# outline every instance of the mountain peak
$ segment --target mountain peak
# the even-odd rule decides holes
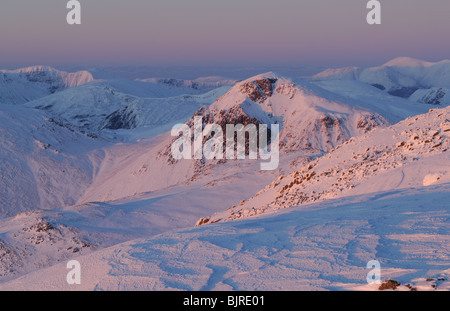
[[[265,73],[264,73],[253,76],[243,81],[243,82],[256,81],[254,80],[265,79],[277,79],[282,78],[282,76],[274,72],[270,71]]]
[[[56,83],[59,81],[63,84],[65,88],[78,86],[95,80],[93,76],[90,72],[86,71],[81,71],[69,73],[70,72],[61,71],[49,66],[37,65],[38,66],[33,66],[21,68],[13,70],[0,70],[3,74],[11,74],[15,75],[24,76],[31,82],[35,82]]]
[[[32,66],[20,68],[12,70],[1,70],[1,72],[8,73],[13,73],[20,74],[25,73],[44,72],[60,72],[60,71],[54,68],[49,66],[39,65],[34,65],[36,66]]]
[[[450,123],[447,118],[450,107],[439,109],[433,109],[425,114],[409,118],[389,127],[350,139],[341,145],[329,151],[326,156],[318,157],[307,162],[299,169],[285,176],[281,176],[249,199],[241,202],[240,206],[234,206],[223,212],[217,213],[211,217],[202,219],[196,225],[210,223],[225,222],[272,212],[289,207],[293,207],[336,198],[348,197],[382,191],[388,189],[398,189],[433,185],[439,183],[447,183],[450,179],[450,170],[433,163],[442,163],[449,160],[450,132]]]
[[[409,57],[398,57],[389,61],[380,67],[427,67],[437,64],[435,63],[429,62]]]
[[[261,102],[272,96],[274,90],[274,86],[279,79],[275,74],[269,73],[271,74],[266,74],[257,76],[243,82],[239,84],[239,89],[240,93],[248,96],[251,101],[257,102]]]
[[[282,77],[272,72],[269,72],[257,75],[237,83],[224,95],[211,105],[211,107],[217,110],[227,110],[237,105],[240,105],[249,100],[257,104],[261,104],[273,95],[276,85],[281,81],[288,81],[288,79]]]
[[[322,71],[314,75],[313,78],[322,78],[331,76],[338,75],[355,71],[361,68],[357,67],[344,67],[342,68],[330,68]]]

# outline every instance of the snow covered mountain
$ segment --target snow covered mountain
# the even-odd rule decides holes
[[[94,80],[93,76],[88,71],[81,71],[73,73],[69,73],[57,70],[53,68],[44,66],[35,66],[14,70],[0,70],[0,103],[7,104],[23,104],[29,101],[43,97],[69,88],[74,87],[90,82]]]
[[[225,131],[225,124],[267,124],[270,130],[271,124],[281,124],[280,149],[283,155],[293,152],[301,156],[324,153],[352,137],[363,134],[379,126],[386,126],[390,123],[379,114],[343,103],[331,94],[312,85],[308,88],[304,85],[268,72],[238,83],[225,94],[209,106],[201,107],[187,123],[192,128],[194,116],[203,116],[204,125],[214,123],[221,125]],[[228,161],[232,167],[241,161],[209,160],[174,160],[171,153],[172,145],[176,138],[167,133],[162,136],[147,142],[142,141],[137,145],[114,146],[102,151],[116,160],[108,162],[97,175],[96,179],[80,202],[113,200],[194,181],[210,174]],[[323,95],[329,96],[329,100],[316,94],[315,90]],[[120,115],[128,115],[122,111]]]
[[[49,222],[45,212],[36,210],[29,212],[25,212],[5,220],[1,220],[0,257],[2,259],[0,265],[0,283],[23,274],[56,264],[59,262],[67,260],[75,255],[87,254],[93,251],[96,247],[77,228],[69,227],[61,223]]]
[[[220,87],[225,86],[231,86],[235,84],[240,81],[225,78],[218,76],[212,76],[210,77],[203,77],[192,80],[179,79],[169,78],[158,78],[138,79],[137,81],[159,85],[164,85],[178,88],[181,87],[187,88],[191,88],[195,90],[209,90]]]
[[[449,183],[424,188],[382,192],[371,195],[355,197],[351,201],[344,198],[328,202],[316,203],[300,208],[285,209],[273,215],[205,226],[183,228],[129,241],[89,253],[89,247],[81,251],[87,253],[76,258],[82,266],[82,281],[80,285],[68,285],[66,281],[67,270],[67,260],[47,268],[43,268],[0,284],[0,290],[113,291],[135,290],[150,291],[166,290],[190,291],[274,291],[299,290],[308,291],[351,290],[378,291],[380,284],[367,284],[367,263],[375,258],[380,262],[382,281],[395,280],[399,291],[450,291],[449,248],[448,206],[442,205],[450,200]]]
[[[374,113],[371,108],[391,96],[379,91],[384,95],[380,97],[378,93],[371,97],[373,102],[367,101],[367,96],[360,100],[339,95],[304,81],[295,81],[271,73],[267,73],[250,78],[235,85],[225,94],[210,105],[201,108],[185,123],[192,128],[195,116],[203,116],[203,128],[209,123],[219,124],[226,134],[225,124],[267,124],[270,130],[271,124],[279,124],[281,129],[280,136],[280,166],[289,171],[291,163],[301,163],[306,157],[321,155],[342,144],[352,137],[356,137],[367,133],[378,127],[386,127],[393,121],[401,120],[403,116],[414,115],[418,112],[424,112],[427,108],[403,99],[385,101]],[[221,166],[230,170],[241,165],[240,162],[256,162],[251,160],[206,160],[205,158],[196,160],[174,160],[171,153],[172,144],[177,138],[166,133],[157,138],[136,143],[109,147],[102,150],[107,160],[98,172],[94,181],[79,203],[115,200],[151,191],[156,191],[181,184],[191,183],[206,176],[223,174]],[[124,115],[134,118],[124,110],[117,114],[118,123]]]
[[[223,213],[219,213],[209,218],[202,218],[197,224],[213,222],[226,221],[273,212],[284,208],[337,198],[415,187],[429,186],[435,184],[450,183],[450,167],[446,164],[450,162],[450,107],[433,110],[426,114],[409,118],[388,128],[374,130],[370,133],[352,139],[332,150],[326,155],[310,162],[301,169],[286,176],[281,176],[275,181],[249,199],[241,202],[240,206],[234,206]]]
[[[387,92],[392,95],[407,98],[419,89],[428,89],[434,87],[450,87],[450,61],[446,60],[434,63],[428,62],[406,57],[401,57],[392,60],[379,67],[363,68],[352,67],[337,69],[326,70],[314,76],[315,80],[355,80],[364,82]]]
[[[121,92],[110,86],[108,82],[92,83],[69,89],[29,102],[26,106],[42,110],[73,125],[95,133],[99,135],[106,130],[134,129],[141,128],[138,137],[145,138],[153,136],[169,130],[175,124],[184,121],[201,106],[210,104],[217,98],[224,94],[228,89],[227,87],[219,88],[199,95],[177,95],[181,90],[169,91],[162,87],[158,89],[162,94],[151,94],[155,97],[141,97]],[[109,133],[109,137],[117,136],[117,133]],[[131,139],[136,139],[133,135],[136,131],[131,133]]]
[[[450,88],[431,88],[429,89],[420,89],[415,92],[410,96],[410,100],[429,105],[442,106],[446,106],[450,105]]]
[[[16,215],[21,212],[37,209],[60,208],[69,205],[74,204],[91,182],[93,173],[91,162],[95,162],[94,157],[88,158],[87,153],[105,143],[74,127],[66,125],[55,119],[44,116],[41,112],[21,106],[2,104],[0,108],[0,212],[0,218]]]
[[[132,80],[112,79],[96,81],[82,74],[69,76],[45,67],[0,73],[5,82],[0,93],[11,99],[0,106],[0,290],[22,289],[153,290],[284,290],[378,289],[366,283],[366,263],[374,258],[382,262],[384,277],[399,278],[401,289],[450,289],[448,224],[450,123],[446,79],[449,69],[446,62],[430,63],[400,57],[374,70],[377,74],[362,74],[357,68],[329,71],[309,80],[294,80],[269,72],[239,82],[212,77],[193,80],[163,79]],[[255,124],[280,125],[280,165],[276,171],[260,171],[260,160],[175,160],[171,154],[172,143],[177,139],[168,132],[175,123],[186,123],[192,130],[194,117],[203,116],[203,124]],[[75,258],[82,263],[82,286],[71,288],[65,281],[67,261]],[[404,88],[423,86],[410,97],[403,98],[389,94]]]
[[[225,124],[249,123],[266,124],[270,130],[271,124],[279,124],[281,129],[280,142],[282,151],[294,151],[305,150],[313,152],[325,152],[354,136],[367,132],[378,126],[385,126],[389,123],[382,115],[350,105],[342,98],[305,82],[295,82],[290,79],[279,76],[273,73],[259,75],[238,83],[230,89],[231,90],[208,107],[204,107],[195,115],[201,115],[206,123],[214,123],[222,125],[225,133]]]

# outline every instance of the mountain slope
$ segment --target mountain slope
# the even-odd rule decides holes
[[[74,203],[82,194],[92,179],[92,165],[87,153],[100,146],[105,145],[101,140],[93,139],[76,128],[68,126],[54,119],[44,116],[42,112],[16,105],[0,105],[0,208],[0,218],[12,216],[24,211],[43,208],[60,208]]]
[[[446,60],[439,62],[433,63],[405,57],[401,57],[390,61],[383,65],[378,67],[364,68],[357,68],[353,67],[340,69],[328,70],[322,72],[312,77],[317,80],[355,80],[367,83],[387,92],[392,95],[407,98],[413,94],[417,89],[426,89],[434,87],[450,87],[450,61]]]
[[[23,104],[32,100],[40,98],[63,90],[69,88],[78,86],[95,80],[89,72],[85,71],[70,73],[60,71],[50,67],[40,66],[36,66],[14,70],[0,70],[0,103],[7,104]]]
[[[281,125],[280,146],[283,155],[290,152],[301,153],[301,156],[323,153],[344,142],[351,137],[365,133],[378,126],[387,126],[388,122],[378,114],[337,101],[333,101],[333,95],[315,87],[311,87],[328,95],[331,99],[323,98],[301,84],[296,84],[291,80],[269,73],[250,78],[235,85],[225,94],[208,107],[201,107],[187,123],[191,128],[195,116],[203,116],[203,126],[209,123],[216,123],[223,127],[226,133],[225,125],[242,123],[261,124],[277,124]],[[103,150],[107,157],[93,184],[80,202],[113,200],[145,192],[158,190],[168,187],[191,182],[211,174],[226,162],[230,162],[230,166],[239,166],[243,160],[232,161],[199,159],[195,160],[176,160],[172,158],[171,147],[176,138],[167,133],[151,141],[142,141],[138,144],[119,145]]]
[[[250,199],[226,211],[201,220],[199,224],[210,222],[227,221],[272,212],[284,208],[346,196],[345,197],[381,191],[390,191],[405,188],[426,186],[443,183],[450,182],[450,168],[447,164],[450,159],[450,107],[433,110],[426,114],[409,118],[397,124],[385,129],[378,129],[368,134],[352,139],[328,153],[328,154],[309,163],[301,169],[286,176],[282,176]]]
[[[441,106],[446,106],[450,105],[450,88],[431,88],[429,89],[420,89],[415,92],[410,96],[410,100],[420,103],[428,105]]]
[[[174,124],[184,121],[202,105],[211,103],[229,89],[227,87],[219,88],[203,94],[193,95],[177,95],[179,90],[167,93],[163,86],[159,89],[164,97],[149,98],[136,96],[121,92],[109,86],[110,82],[101,82],[99,83],[92,83],[73,88],[42,98],[32,101],[26,104],[29,107],[43,110],[73,125],[95,133],[100,134],[106,130],[134,129],[141,128],[141,138],[151,137],[169,130]],[[114,136],[118,133],[111,133],[107,136]],[[133,133],[130,133],[134,140]]]
[[[206,120],[220,124],[235,124],[236,119],[245,117],[256,120],[260,123],[268,125],[269,130],[272,124],[279,124],[281,130],[280,139],[281,149],[285,151],[294,150],[292,151],[306,150],[314,152],[321,151],[326,151],[354,136],[364,133],[378,126],[384,126],[389,123],[379,114],[350,105],[342,98],[304,82],[290,80],[279,76],[273,73],[266,73],[246,80],[235,85],[231,90],[208,107],[198,113]]]
[[[45,215],[45,211],[37,211],[27,212],[19,214],[9,219],[4,220],[0,220],[0,258],[2,259],[0,263],[0,283],[15,277],[65,261],[77,255],[89,253],[95,249],[95,246],[82,234],[75,228],[67,226],[63,224],[49,221]]]
[[[395,280],[401,283],[398,290],[450,290],[449,249],[449,210],[441,204],[450,200],[450,188],[448,183],[425,189],[411,189],[378,193],[374,196],[360,196],[350,201],[343,199],[313,204],[302,209],[289,209],[272,216],[200,227],[180,229],[148,238],[134,240],[76,258],[81,263],[82,285],[71,286],[66,283],[66,262],[0,284],[0,290],[147,290],[151,291],[166,290],[225,290],[246,291],[262,290],[378,290],[379,284],[368,285],[366,279],[370,270],[366,268],[368,262],[375,259],[381,263],[382,280]]]
[[[218,76],[212,76],[208,77],[203,77],[192,80],[177,79],[169,78],[158,78],[138,79],[137,81],[159,85],[163,85],[168,86],[174,88],[189,88],[195,90],[203,90],[205,91],[224,86],[230,86],[236,84],[238,81],[230,79],[226,79],[222,77]]]
[[[190,81],[175,80],[123,83],[115,79],[118,89],[109,81],[99,81],[64,90],[23,106],[0,104],[0,290],[35,289],[144,290],[285,290],[378,289],[366,283],[366,262],[375,259],[381,261],[383,278],[396,279],[403,284],[400,289],[450,290],[448,204],[450,189],[449,149],[450,145],[450,107],[416,115],[427,108],[425,104],[394,97],[379,89],[357,80],[293,81],[270,72],[203,94],[210,82],[197,86]],[[184,122],[193,130],[194,117],[203,116],[203,128],[208,124],[278,124],[281,129],[280,166],[274,171],[260,171],[259,160],[175,160],[171,155],[171,145],[177,139],[166,132],[173,123]],[[82,266],[82,286],[69,287],[66,282],[66,261],[78,259]],[[398,58],[385,68],[431,68],[435,64]],[[445,99],[444,88],[436,88],[419,95],[428,104]],[[195,221],[206,214],[214,216],[202,219],[193,227]],[[403,122],[388,126],[407,117]]]

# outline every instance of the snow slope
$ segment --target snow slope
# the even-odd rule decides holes
[[[272,124],[280,124],[280,138],[281,150],[292,151],[306,150],[314,152],[321,152],[326,151],[354,136],[364,133],[378,126],[386,126],[388,123],[383,116],[360,107],[355,107],[353,102],[349,103],[343,98],[319,88],[304,81],[293,81],[270,72],[262,75],[255,76],[239,83],[232,87],[229,92],[220,98],[211,105],[202,109],[196,114],[204,117],[205,123],[230,124],[237,124],[245,118],[253,120],[258,123],[267,124],[270,130]]]
[[[68,88],[78,86],[90,82],[94,80],[92,75],[87,71],[81,71],[70,73],[54,69],[54,68],[46,66],[34,66],[13,70],[0,70],[5,74],[16,75],[20,78],[26,78],[29,82],[47,83],[51,83],[60,82],[64,88]]]
[[[383,192],[309,205],[301,209],[287,209],[273,216],[192,228],[181,229],[144,239],[134,240],[76,258],[81,264],[81,285],[69,286],[66,282],[67,269],[65,262],[43,270],[34,272],[14,280],[0,284],[0,290],[251,290],[377,290],[379,285],[366,283],[367,262],[376,259],[381,263],[381,276],[383,280],[393,279],[402,283],[398,290],[409,290],[409,286],[418,290],[450,290],[449,225],[449,208],[443,204],[450,199],[450,184],[440,184],[427,189],[408,189]]]
[[[43,110],[73,125],[101,135],[103,130],[135,129],[140,127],[140,138],[148,138],[169,130],[174,124],[186,121],[200,106],[210,104],[217,98],[224,94],[228,89],[227,87],[221,88],[197,95],[172,95],[179,92],[165,92],[163,87],[159,89],[164,97],[159,98],[159,93],[153,98],[140,97],[120,92],[109,86],[109,83],[92,83],[73,88],[32,101],[26,104],[29,107]],[[115,136],[112,132],[107,136]],[[131,140],[135,138],[131,132]]]
[[[289,79],[278,77],[273,72],[253,77],[237,84],[208,107],[203,107],[193,115],[200,115],[204,117],[204,124],[213,123],[221,125],[243,123],[247,122],[255,124],[261,123],[270,125],[277,123],[281,125],[280,141],[283,152],[300,152],[299,156],[322,153],[342,143],[351,137],[359,135],[379,126],[387,126],[388,122],[378,114],[337,101],[333,101],[333,95],[314,86],[310,89]],[[173,160],[171,152],[172,143],[178,138],[172,137],[168,132],[152,140],[113,146],[104,149],[105,159],[93,183],[79,203],[114,200],[145,192],[158,190],[176,185],[188,183],[208,175],[216,174],[214,170],[228,161],[214,160]],[[240,160],[230,161],[230,166],[239,166]],[[328,95],[330,99],[318,95],[312,90]],[[193,117],[185,123],[193,127]]]
[[[211,218],[203,219],[200,223],[227,221],[272,212],[284,208],[294,206],[346,196],[353,196],[368,193],[431,185],[450,182],[450,118],[450,107],[433,110],[426,114],[409,118],[388,128],[374,130],[370,133],[351,139],[322,157],[316,159],[305,165],[301,170],[295,171],[286,176],[282,176],[248,200],[241,202],[240,206],[234,206],[226,211],[212,216]]]
[[[364,82],[353,80],[314,79],[310,82],[285,78],[270,72],[205,93],[214,79],[199,82],[180,80],[124,81],[120,80],[98,81],[66,89],[23,106],[0,104],[0,290],[34,289],[39,290],[283,290],[378,289],[366,284],[367,262],[374,259],[381,261],[383,279],[396,279],[403,284],[400,289],[449,289],[449,207],[450,179],[449,160],[450,108],[437,109],[422,115],[430,106],[391,95]],[[205,123],[261,123],[281,125],[282,154],[279,170],[260,172],[258,160],[219,161],[187,160],[174,161],[169,152],[175,138],[166,133],[174,123],[185,122],[192,127],[192,114],[204,116]],[[71,287],[66,284],[66,261],[76,259],[82,263],[82,286]],[[424,68],[423,72],[440,64],[398,59],[383,67],[390,68]],[[432,89],[427,94],[427,104],[442,96]]]
[[[16,215],[21,212],[36,209],[61,207],[75,203],[92,181],[93,170],[91,164],[95,157],[89,158],[86,154],[105,143],[100,140],[88,136],[88,134],[44,115],[39,111],[21,106],[0,104],[0,218]]]
[[[374,112],[380,114],[392,124],[398,123],[405,118],[425,113],[430,109],[430,105],[425,105],[414,100],[391,95],[364,82],[353,80],[311,80],[312,83],[334,94],[343,98],[342,100],[362,109]]]
[[[192,227],[198,218],[207,213],[217,212],[246,198],[247,193],[255,192],[278,176],[279,172],[257,172],[259,163],[241,163],[238,167],[225,164],[221,171],[192,183],[140,194],[114,201],[104,202],[94,202],[64,207],[56,206],[48,210],[35,210],[21,213],[13,217],[0,219],[0,250],[2,259],[0,263],[0,283],[43,268],[95,251],[123,242],[152,236],[184,227]],[[48,227],[48,231],[40,229],[42,226]],[[109,161],[108,154],[104,158]],[[126,188],[126,183],[120,185]]]
[[[168,78],[158,78],[138,79],[136,80],[142,82],[149,83],[157,85],[163,85],[175,88],[190,88],[196,90],[203,90],[205,91],[224,86],[231,86],[237,83],[237,80],[228,79],[218,76],[211,76],[209,77],[201,77],[193,80],[189,80]]]
[[[433,87],[450,87],[450,60],[433,63],[406,57],[401,57],[392,60],[381,66],[368,68],[357,68],[353,67],[329,70],[324,71],[314,76],[315,80],[355,80],[367,83],[385,91],[392,95],[409,98],[417,89],[427,89]]]
[[[231,209],[218,214],[208,221],[214,224],[169,231],[149,238],[137,239],[78,257],[82,267],[82,285],[71,287],[65,282],[66,268],[62,263],[0,284],[1,290],[284,290],[377,290],[379,285],[366,283],[367,263],[377,259],[381,265],[381,275],[384,280],[392,279],[400,282],[399,290],[450,290],[449,212],[450,186],[449,155],[450,107],[433,110],[426,114],[410,118],[388,128],[380,129],[353,139],[308,164],[304,169],[282,177],[252,198]],[[194,192],[192,196],[198,198],[201,205],[211,201]],[[216,195],[228,195],[216,190],[219,179],[211,184]],[[196,189],[191,186],[186,191]],[[177,199],[187,198],[183,195]]]
[[[0,70],[0,103],[7,104],[23,104],[29,101],[43,97],[65,89],[78,86],[90,82],[94,80],[93,76],[87,71],[82,71],[71,73],[60,71],[50,67],[40,66],[36,66],[13,70]]]
[[[9,219],[1,220],[0,233],[0,255],[1,259],[0,268],[0,281],[3,282],[18,276],[56,264],[61,261],[65,261],[77,255],[88,253],[94,250],[95,246],[75,228],[67,226],[63,224],[54,222],[49,222],[44,211],[35,210],[31,212],[25,212],[17,215]]]
[[[415,92],[410,96],[410,100],[429,105],[441,106],[445,106],[450,105],[450,88],[431,88],[429,89],[420,89]]]

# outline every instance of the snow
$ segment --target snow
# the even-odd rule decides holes
[[[92,74],[87,71],[80,71],[72,73],[57,70],[51,67],[45,66],[33,66],[31,67],[22,68],[15,70],[1,70],[1,72],[8,74],[16,74],[20,77],[26,77],[29,81],[34,82],[48,82],[51,80],[61,80],[66,88],[74,87],[90,82],[94,80]],[[41,80],[38,78],[43,78],[46,80]]]
[[[431,88],[429,89],[420,89],[415,92],[411,95],[409,99],[423,104],[433,105],[440,106],[438,105],[445,106],[450,105],[450,92],[448,88]]]
[[[273,73],[267,73],[249,79],[237,84],[215,101],[217,90],[195,97],[206,102],[211,101],[211,105],[196,112],[217,123],[224,122],[228,112],[235,108],[239,115],[231,117],[230,122],[241,117],[252,117],[264,124],[282,123],[281,140],[284,151],[297,150],[297,157],[324,152],[344,142],[350,137],[359,135],[377,126],[387,126],[388,122],[383,117],[366,110],[356,108],[341,101],[332,101],[333,97],[327,92],[314,86],[308,89],[301,84],[278,76]],[[79,203],[116,200],[138,194],[183,184],[215,174],[215,169],[222,165],[215,162],[172,161],[170,150],[174,138],[165,133],[157,137],[132,142],[132,139],[121,139],[127,143],[104,147],[101,152],[104,156],[101,167],[97,169],[95,179]],[[174,123],[170,118],[189,113],[180,108],[184,104],[182,99],[193,100],[193,96],[185,97],[167,98],[159,102],[162,107],[156,107],[148,103],[138,109],[132,102],[129,106],[138,111],[136,120],[149,127],[153,123],[169,126]],[[245,88],[249,85],[255,86],[255,91],[259,90],[253,81],[268,81],[268,79],[276,80],[272,87],[274,92],[261,101],[251,100]],[[121,135],[141,133],[139,129],[131,131],[120,130],[111,132],[119,139]],[[69,113],[79,109],[63,109]],[[236,166],[235,162],[231,162],[228,167]],[[102,131],[102,135],[106,136],[109,132]],[[172,101],[175,109],[169,108]],[[315,90],[323,96],[316,95]],[[321,97],[327,95],[332,99]],[[192,122],[192,117],[187,123]]]
[[[450,290],[449,230],[450,168],[450,109],[447,102],[448,61],[433,63],[407,58],[398,58],[380,67],[330,70],[310,79],[291,79],[272,72],[261,74],[239,82],[218,77],[204,77],[190,80],[153,78],[142,80],[114,79],[96,80],[87,72],[68,74],[49,67],[38,66],[0,73],[0,290],[379,290],[378,285],[367,284],[367,261],[380,261],[382,279],[401,282],[397,290]],[[168,131],[176,123],[191,124],[194,115],[203,115],[207,121],[220,123],[243,121],[281,125],[280,167],[273,171],[260,171],[258,160],[174,160],[169,153],[173,138]],[[66,283],[67,262],[73,258],[81,262],[81,285],[71,286]],[[398,97],[388,92],[420,87],[412,96]]]
[[[0,285],[0,290],[209,290],[349,290],[353,289],[376,290],[377,286],[366,284],[367,262],[374,259],[380,261],[382,280],[395,279],[405,285],[409,284],[423,290],[433,290],[433,281],[424,281],[429,278],[446,280],[439,283],[438,290],[449,290],[449,228],[448,223],[449,209],[442,204],[450,199],[449,183],[425,191],[418,189],[410,189],[378,193],[374,196],[360,196],[349,199],[338,199],[327,203],[313,204],[301,209],[292,209],[267,217],[195,228],[180,229],[145,239],[138,239],[76,258],[82,266],[81,286],[69,286],[65,281],[67,270],[64,264],[59,264]]]
[[[368,68],[344,68],[324,71],[314,76],[313,80],[321,81],[322,80],[354,80],[363,82],[384,90],[395,96],[408,97],[418,89],[428,89],[434,87],[441,87],[445,88],[450,86],[450,61],[446,60],[433,63],[406,57],[401,57],[390,61],[381,66]]]
[[[430,67],[437,64],[438,63],[434,63],[421,60],[409,57],[398,57],[389,61],[380,67]],[[445,63],[449,61],[442,61],[444,62],[439,62],[441,63]]]
[[[231,86],[237,83],[239,81],[224,78],[219,76],[211,76],[207,77],[202,77],[192,80],[188,80],[168,78],[155,78],[141,79],[137,79],[137,81],[159,85],[164,85],[171,86],[175,88],[181,88],[179,87],[187,88],[191,88],[195,90],[210,90],[218,87],[225,86]]]
[[[0,217],[12,216],[23,211],[42,208],[61,207],[70,204],[74,204],[92,181],[92,165],[88,153],[106,142],[95,139],[80,131],[76,128],[72,128],[43,115],[39,112],[20,106],[2,104],[0,108],[0,177]]]
[[[354,136],[360,135],[372,127],[388,125],[388,121],[383,116],[366,109],[352,100],[327,91],[303,80],[294,80],[282,77],[274,73],[270,72],[242,81],[231,88],[229,92],[220,98],[209,107],[210,113],[215,114],[214,119],[218,119],[218,111],[227,111],[238,106],[242,108],[243,112],[250,117],[255,118],[264,124],[281,124],[280,140],[282,149],[289,150],[305,150],[326,151]]]
[[[423,182],[423,186],[429,186],[434,184],[439,181],[442,177],[441,175],[444,175],[445,177],[445,174],[428,174],[424,177]]]
[[[335,94],[334,96],[340,96],[344,97],[346,102],[366,110],[375,112],[381,115],[385,118],[392,124],[399,122],[408,117],[425,113],[430,109],[430,106],[419,103],[413,98],[410,100],[390,95],[366,83],[360,81],[344,80],[322,80],[320,81],[313,81],[313,83]]]
[[[82,71],[71,73],[60,71],[50,67],[40,66],[35,66],[14,70],[0,70],[0,103],[11,104],[23,104],[29,101],[43,97],[65,89],[82,85],[94,81],[93,75],[86,71]]]
[[[229,89],[226,87],[220,88],[198,95],[179,95],[175,96],[176,92],[163,92],[164,97],[158,97],[158,93],[153,97],[140,97],[120,92],[104,83],[95,83],[73,88],[26,103],[26,106],[46,111],[70,124],[105,137],[111,138],[115,136],[108,129],[138,129],[140,133],[136,136],[136,131],[127,136],[127,132],[119,133],[122,141],[133,140],[140,138],[149,138],[168,131],[175,124],[186,121],[193,113],[203,105],[210,104],[218,97],[224,94]],[[115,115],[120,117],[118,121]]]
[[[426,114],[409,118],[388,128],[378,129],[364,135],[352,139],[332,150],[327,154],[306,164],[300,169],[278,179],[239,206],[217,214],[209,218],[210,222],[225,221],[273,212],[283,208],[340,197],[358,195],[366,193],[414,187],[427,186],[433,183],[443,183],[450,182],[450,168],[447,164],[450,159],[450,136],[447,130],[450,107],[440,109],[435,109]]]

